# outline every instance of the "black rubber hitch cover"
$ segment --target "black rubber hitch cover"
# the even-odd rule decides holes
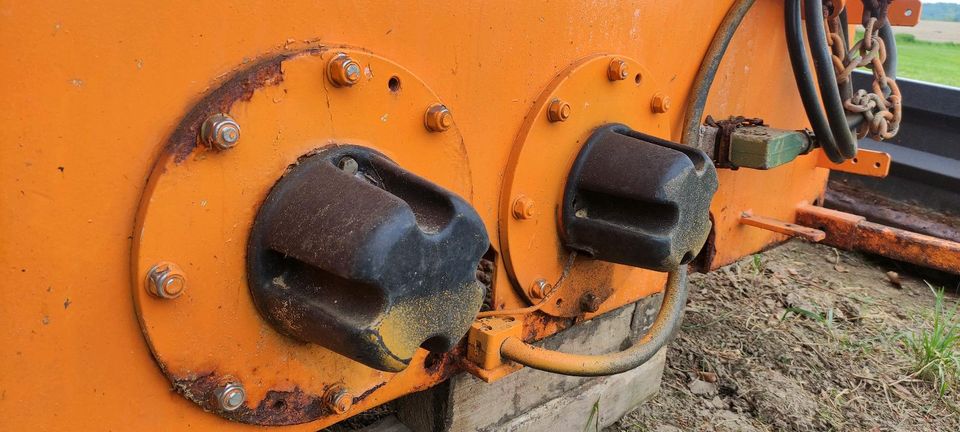
[[[718,187],[716,170],[710,158],[700,150],[639,133],[619,123],[598,128],[586,142],[574,163],[566,184],[561,212],[563,238],[567,247],[588,254],[596,259],[659,271],[670,271],[693,260],[705,243],[711,227],[709,212],[711,200]]]
[[[300,159],[275,185],[258,212],[248,245],[248,281],[257,309],[274,328],[298,340],[315,343],[371,367],[386,371],[400,371],[408,365],[416,349],[422,346],[432,351],[448,351],[465,335],[481,306],[484,286],[476,279],[477,264],[490,245],[484,225],[476,211],[462,198],[402,168],[377,152],[358,146],[332,146]]]

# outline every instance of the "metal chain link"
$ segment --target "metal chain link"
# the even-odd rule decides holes
[[[868,9],[865,13],[865,29],[864,38],[855,43],[849,50],[845,49],[843,34],[839,18],[828,18],[826,23],[827,33],[827,42],[831,51],[838,84],[847,84],[854,70],[861,67],[866,67],[872,70],[874,78],[872,88],[868,90],[858,89],[843,102],[847,112],[863,115],[864,120],[857,129],[858,139],[867,136],[879,140],[892,138],[898,132],[902,117],[901,92],[895,80],[886,75],[883,64],[887,56],[885,43],[879,35],[880,27],[887,25],[885,14],[887,8],[877,6],[877,10],[882,16],[873,16]],[[885,6],[885,2],[874,2]]]

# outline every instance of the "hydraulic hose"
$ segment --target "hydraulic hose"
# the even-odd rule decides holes
[[[803,38],[801,10],[801,0],[785,0],[785,29],[789,55],[803,106],[817,140],[829,159],[836,163],[842,162],[844,158],[838,147],[823,109],[816,89],[814,77],[807,61],[807,54]]]
[[[857,148],[857,143],[848,126],[845,109],[840,94],[833,66],[832,57],[826,42],[826,32],[824,24],[823,7],[823,0],[804,0],[804,8],[808,42],[810,46],[822,100],[831,132],[840,154],[847,160],[856,156]],[[818,139],[822,140],[821,136],[817,135]]]
[[[886,50],[886,58],[884,62],[884,71],[887,76],[893,79],[896,79],[898,62],[897,45],[894,33],[890,24],[888,22],[879,29],[879,36],[884,42]]]
[[[681,138],[681,142],[689,145],[694,144],[697,139],[707,99],[721,61],[735,33],[743,19],[754,4],[755,0],[737,0],[728,11],[716,32],[710,45],[703,59],[687,101],[684,114],[684,124]]]
[[[680,323],[687,298],[687,289],[686,285],[687,271],[686,265],[669,273],[660,310],[652,326],[647,333],[632,346],[620,352],[597,355],[582,355],[558,352],[533,346],[515,337],[507,338],[501,346],[500,350],[503,357],[532,368],[555,373],[577,376],[601,376],[622,373],[642,365],[654,356],[661,348],[667,344]]]

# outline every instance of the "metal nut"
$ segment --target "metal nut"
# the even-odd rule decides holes
[[[214,114],[207,118],[201,126],[200,135],[202,143],[212,148],[219,150],[227,150],[236,146],[240,137],[240,127],[232,118],[225,114]]]
[[[216,393],[216,397],[219,407],[224,411],[233,411],[241,407],[245,401],[246,395],[242,384],[235,382],[226,382]]]
[[[544,299],[552,287],[545,279],[537,279],[531,286],[528,293],[531,299]]]
[[[555,99],[548,105],[547,117],[550,122],[562,122],[567,120],[571,115],[572,108],[569,103],[566,102],[559,99]]]
[[[359,64],[345,54],[342,53],[335,56],[328,64],[327,73],[329,79],[332,84],[337,87],[349,87],[359,82],[361,75],[361,68]]]
[[[666,113],[670,108],[671,101],[669,97],[661,93],[656,93],[653,97],[651,103],[651,108],[654,113]]]
[[[425,127],[431,132],[440,132],[448,130],[453,124],[452,115],[448,108],[441,104],[433,104],[426,110],[424,120]]]
[[[347,412],[351,409],[353,401],[353,396],[343,386],[335,386],[330,389],[325,397],[328,409],[335,414],[343,414]]]
[[[176,264],[169,262],[161,262],[156,264],[147,272],[146,285],[148,292],[159,298],[168,299],[172,299],[178,297],[185,291],[186,285],[186,277],[184,273]]]
[[[629,73],[628,68],[628,64],[624,61],[620,59],[613,59],[610,63],[608,67],[607,76],[610,81],[615,81],[624,80],[628,77]]]
[[[581,310],[586,313],[593,313],[598,311],[600,306],[602,302],[595,294],[589,292],[584,294],[581,298],[580,305]]]
[[[525,196],[520,195],[514,202],[512,208],[513,217],[519,220],[532,219],[535,215],[535,209],[533,200]]]

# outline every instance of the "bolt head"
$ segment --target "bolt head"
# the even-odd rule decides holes
[[[514,218],[521,220],[532,219],[535,215],[535,204],[533,200],[525,196],[520,196],[513,202],[512,211]]]
[[[326,397],[328,409],[337,415],[347,413],[352,408],[353,398],[352,394],[347,391],[343,386],[335,386],[329,390]]]
[[[448,108],[441,104],[434,104],[429,107],[425,113],[424,122],[426,129],[431,132],[440,132],[448,130],[453,124],[453,120],[452,115]]]
[[[548,105],[547,115],[549,122],[562,122],[568,120],[572,113],[572,109],[569,103],[566,102],[559,99],[555,99]]]
[[[359,166],[358,162],[354,159],[350,157],[344,157],[339,161],[339,165],[340,169],[349,174],[355,174],[358,172]]]
[[[598,311],[601,304],[602,303],[598,297],[594,294],[589,292],[584,294],[581,298],[580,306],[582,311],[588,313],[593,313]]]
[[[217,392],[217,401],[221,409],[225,411],[233,411],[241,407],[245,401],[246,396],[244,388],[240,383],[232,382],[228,382],[221,387]]]
[[[349,87],[359,82],[361,75],[361,67],[357,62],[346,55],[341,53],[337,55],[328,63],[327,72],[327,77],[334,86],[339,87]]]
[[[537,279],[531,286],[529,290],[529,296],[533,299],[544,299],[552,287],[545,279]]]
[[[186,277],[183,271],[176,264],[169,262],[161,262],[156,264],[148,271],[146,281],[146,287],[149,293],[159,298],[166,299],[171,299],[179,297],[186,290]]]
[[[230,116],[220,113],[208,117],[201,126],[200,135],[200,139],[202,143],[211,148],[218,150],[227,150],[236,146],[240,137],[240,126]]]
[[[661,93],[656,93],[653,97],[651,101],[651,108],[654,113],[666,113],[670,109],[671,101],[669,97]]]
[[[615,81],[624,80],[629,76],[628,64],[624,61],[620,59],[615,59],[610,62],[608,67],[607,76],[610,81]]]

